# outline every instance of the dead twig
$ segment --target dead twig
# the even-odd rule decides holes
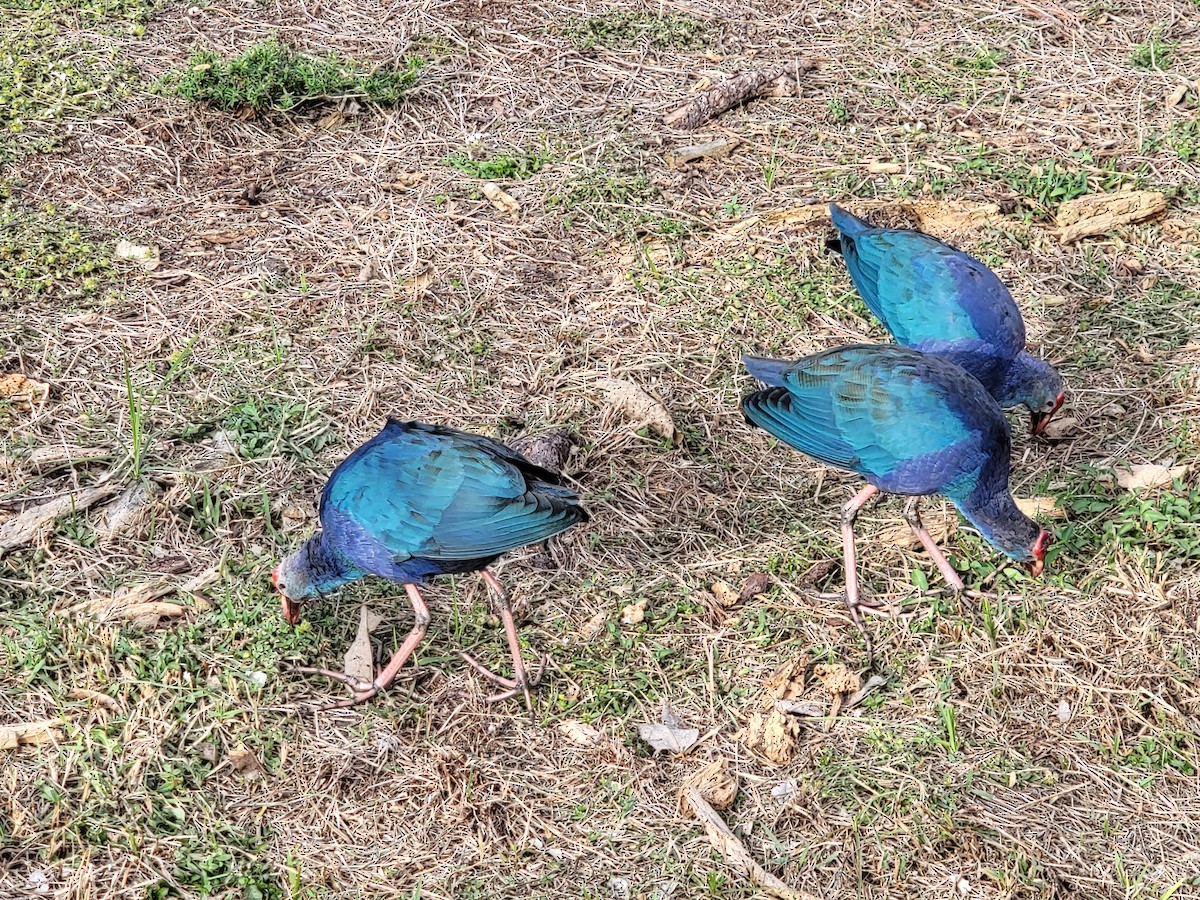
[[[696,787],[688,787],[683,792],[683,798],[702,824],[710,841],[727,863],[745,873],[753,883],[775,896],[789,900],[821,900],[814,895],[792,888],[766,870],[754,860],[743,844],[732,832],[719,814],[703,797]]]
[[[665,117],[663,121],[666,125],[684,130],[694,129],[718,115],[753,98],[765,95],[785,96],[796,92],[796,84],[790,73],[815,69],[815,63],[802,59],[795,65],[779,66],[757,72],[752,72],[733,77],[704,91]]]

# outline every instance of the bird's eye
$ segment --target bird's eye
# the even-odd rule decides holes
[[[280,581],[276,583],[276,587],[281,591],[287,590],[286,589],[286,585],[282,582]]]

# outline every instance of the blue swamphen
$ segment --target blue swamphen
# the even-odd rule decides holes
[[[989,543],[1008,556],[1027,564],[1032,575],[1040,575],[1051,536],[1017,508],[1008,488],[1011,438],[1006,417],[980,383],[959,367],[939,356],[890,345],[849,345],[790,361],[745,356],[748,372],[769,386],[743,397],[742,408],[747,419],[794,448],[826,464],[863,475],[870,484],[844,505],[842,523],[847,606],[861,630],[853,526],[858,510],[880,491],[912,496],[905,508],[906,520],[953,590],[963,590],[963,583],[922,526],[917,509],[920,496],[937,493],[947,496]]]
[[[911,229],[876,228],[832,203],[829,212],[840,237],[829,245],[842,254],[855,285],[868,306],[901,345],[947,357],[976,377],[1004,408],[1025,405],[1031,412],[1031,433],[1040,433],[1065,400],[1061,378],[1052,366],[1026,351],[1024,319],[1007,288],[989,268],[973,257],[933,237]]]
[[[319,514],[322,530],[281,562],[271,576],[282,598],[284,616],[290,624],[298,623],[302,603],[371,573],[403,584],[415,612],[415,626],[383,670],[369,684],[329,670],[300,668],[347,683],[353,696],[324,708],[350,706],[369,699],[389,684],[425,635],[430,616],[417,585],[437,575],[479,571],[495,594],[513,659],[514,680],[494,675],[463,653],[464,659],[507,691],[489,699],[500,700],[523,693],[529,707],[529,688],[539,680],[528,678],[519,648],[515,626],[503,585],[485,568],[505,552],[549,538],[588,518],[576,494],[562,485],[560,476],[529,462],[522,455],[495,440],[443,426],[389,419],[382,431],[354,451],[331,474],[321,496]]]

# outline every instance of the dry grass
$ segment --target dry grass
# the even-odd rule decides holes
[[[728,818],[769,871],[826,899],[931,897],[1036,898],[1200,898],[1198,750],[1200,590],[1197,481],[1139,499],[1112,485],[1115,463],[1195,459],[1200,325],[1197,170],[1187,159],[1200,85],[1169,107],[1165,99],[1196,73],[1200,36],[1193,2],[960,4],[691,3],[629,8],[702,20],[702,48],[676,49],[639,31],[620,46],[576,49],[562,31],[606,6],[426,0],[420,3],[264,3],[239,7],[167,5],[139,36],[67,13],[40,40],[115,49],[140,70],[141,86],[107,112],[42,123],[62,149],[15,160],[1,177],[20,215],[48,202],[104,240],[158,244],[163,266],[149,275],[128,264],[94,293],[17,294],[3,303],[2,366],[52,384],[52,401],[31,411],[3,409],[4,516],[105,476],[142,474],[162,490],[134,524],[110,537],[100,510],[72,517],[36,545],[0,560],[0,724],[62,717],[55,742],[0,752],[0,896],[109,897],[746,897],[754,891],[721,862],[675,800],[684,777],[712,759],[729,759],[741,789]],[[905,615],[871,621],[887,685],[831,724],[806,727],[790,765],[766,766],[737,740],[767,674],[798,654],[861,666],[865,653],[838,600],[818,595],[800,575],[837,554],[836,510],[854,485],[748,431],[737,410],[743,350],[791,353],[879,335],[816,226],[746,226],[748,217],[807,198],[890,201],[876,214],[908,221],[903,199],[997,201],[1004,213],[990,225],[949,235],[993,264],[1025,308],[1032,342],[1062,366],[1078,428],[1053,445],[1017,438],[1016,494],[1056,496],[1068,515],[1045,583],[1023,581],[964,527],[946,541],[967,582],[1008,592],[988,605],[918,596],[913,573],[937,573],[913,552],[864,540],[865,584],[898,600]],[[296,709],[328,687],[287,672],[291,663],[337,664],[365,597],[391,617],[384,652],[407,631],[407,602],[375,582],[345,591],[294,633],[281,622],[266,579],[273,561],[313,527],[313,499],[331,465],[391,413],[507,435],[565,425],[581,437],[570,466],[595,520],[540,554],[514,554],[498,571],[531,606],[522,634],[554,661],[531,724],[517,704],[489,708],[458,650],[504,665],[503,641],[474,578],[432,588],[434,620],[415,676],[360,711],[309,718]],[[155,95],[145,87],[201,45],[229,55],[276,31],[299,46],[389,65],[411,51],[431,58],[412,101],[396,111],[326,106],[288,118],[238,117]],[[687,136],[658,124],[701,81],[803,57],[819,61],[797,97],[761,100]],[[1064,194],[1130,184],[1173,190],[1167,218],[1071,247],[1053,240],[1051,213]],[[165,575],[181,582],[216,565],[220,576],[177,618],[148,629],[98,620],[77,605]],[[678,447],[637,432],[605,406],[597,377],[631,378],[662,397],[683,434]],[[516,221],[492,206],[475,180],[445,160],[534,153],[548,161],[528,178],[499,181],[523,207]],[[635,735],[665,699],[702,731],[702,742],[684,758],[654,757]],[[712,602],[707,586],[757,571],[775,574],[774,588],[731,612]],[[662,161],[666,150],[724,135],[743,141],[733,156],[676,170]],[[895,503],[863,515],[866,537],[900,521]],[[1151,40],[1173,51],[1167,70],[1142,69]],[[621,607],[645,597],[646,621],[623,627]],[[589,722],[601,740],[582,744],[559,724]],[[799,784],[785,807],[770,792],[788,778]],[[871,174],[874,160],[899,163],[897,174]]]

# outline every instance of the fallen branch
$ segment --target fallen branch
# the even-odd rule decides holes
[[[794,65],[779,66],[758,72],[753,72],[733,77],[702,92],[664,118],[664,123],[669,126],[685,130],[694,129],[718,115],[749,100],[763,95],[784,96],[796,93],[798,79],[791,74],[814,69],[817,64],[808,60],[802,60]]]
[[[14,749],[23,744],[38,744],[52,741],[61,737],[57,728],[61,723],[61,719],[50,719],[12,725],[0,726],[0,750]]]
[[[115,480],[75,493],[71,493],[35,507],[28,508],[0,527],[0,556],[9,551],[33,542],[43,529],[66,514],[83,512],[96,503],[117,493],[121,488],[120,483]]]
[[[1062,203],[1056,214],[1056,221],[1061,227],[1060,242],[1065,244],[1077,241],[1085,237],[1103,234],[1121,225],[1143,222],[1161,215],[1168,208],[1165,194],[1157,191],[1126,191],[1121,193],[1087,195]]]
[[[717,812],[703,797],[696,787],[687,787],[682,793],[683,798],[704,827],[706,835],[728,864],[748,875],[751,881],[769,893],[784,900],[821,900],[814,895],[792,888],[765,870],[753,858]]]

